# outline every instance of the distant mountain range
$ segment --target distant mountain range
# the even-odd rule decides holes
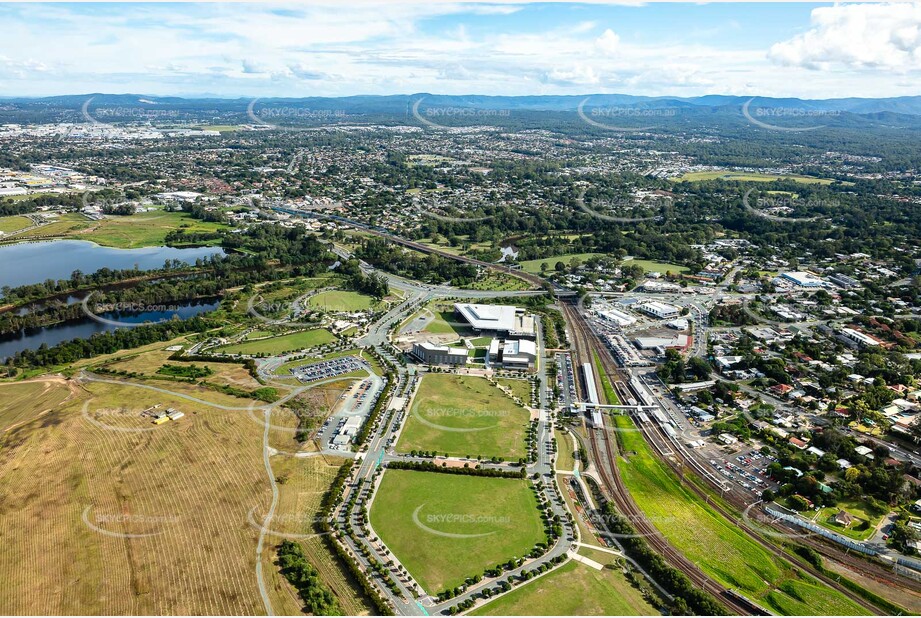
[[[309,125],[355,121],[356,116],[370,122],[451,125],[483,123],[510,126],[540,126],[544,113],[561,122],[579,122],[578,113],[590,124],[601,126],[620,125],[639,127],[646,125],[691,129],[705,125],[729,127],[759,125],[765,128],[822,126],[853,129],[921,130],[921,97],[810,99],[711,95],[696,97],[655,97],[612,94],[515,96],[449,95],[418,93],[409,95],[281,98],[191,98],[130,94],[95,94],[35,98],[17,97],[0,98],[0,123],[85,122],[137,122],[164,121],[220,124]],[[506,112],[477,118],[466,110]]]
[[[446,95],[426,93],[408,95],[282,98],[276,97],[258,99],[259,106],[280,105],[320,109],[361,110],[367,112],[401,112],[411,107],[419,100],[424,107],[449,106],[461,108],[497,110],[574,111],[581,105],[588,109],[605,106],[620,106],[641,109],[681,108],[688,110],[695,108],[714,110],[729,107],[737,109],[751,100],[751,109],[766,108],[823,112],[846,112],[856,114],[872,114],[887,113],[921,115],[921,97],[808,99],[715,95],[692,97],[657,97],[615,94],[508,96],[466,95]],[[245,109],[253,99],[243,98],[190,98],[127,94],[104,94],[97,93],[36,98],[24,97],[0,97],[4,103],[33,104],[61,107],[81,107],[89,98],[93,107],[121,106],[154,109],[159,106],[184,109]]]

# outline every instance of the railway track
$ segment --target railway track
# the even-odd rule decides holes
[[[809,547],[828,558],[846,565],[882,583],[899,588],[910,588],[913,584],[901,578],[891,569],[864,556],[843,551],[816,537],[803,535],[800,528],[781,522],[776,522],[771,525],[787,533],[797,534],[795,543]],[[708,471],[701,463],[685,452],[684,448],[667,435],[656,422],[645,425],[637,424],[647,441],[659,454],[662,459],[683,479],[682,466],[695,472],[702,478],[708,478]],[[764,533],[722,505],[708,500],[709,494],[696,483],[688,482],[684,485],[707,502],[723,516],[736,524],[761,545],[776,555],[791,560],[776,543],[766,539]],[[618,375],[621,379],[612,382],[619,392],[630,391],[629,383],[622,379],[625,374],[607,354],[599,353],[603,367],[608,375]],[[722,498],[740,512],[744,512],[754,503],[746,501],[735,492],[726,492]],[[805,567],[812,575],[829,585],[837,587],[836,581],[824,574]],[[878,608],[860,598],[854,599],[868,610],[879,612]]]
[[[400,237],[385,229],[334,215],[311,213],[274,206],[274,210],[294,215],[329,219],[355,227],[371,234],[419,251],[509,274],[548,291],[559,297],[571,295],[570,291],[558,287],[539,276],[502,267],[496,264],[450,253]],[[616,366],[607,349],[595,336],[573,305],[562,302],[565,317],[574,335],[574,349],[579,350],[586,362],[593,363],[592,350],[598,349],[603,368],[612,379],[612,383],[618,391],[626,387],[621,369]],[[878,581],[902,588],[911,587],[911,583],[884,566],[862,557],[858,557],[820,540],[802,536],[797,542],[810,547],[823,555]],[[718,595],[727,605],[742,614],[754,613],[758,608],[732,591],[723,589]],[[609,477],[605,482],[611,488],[617,487],[614,480],[620,481],[615,465],[613,470],[605,471]],[[696,578],[692,575],[695,570],[700,573],[695,564],[690,564],[690,571],[679,567],[666,557],[667,561],[681,570],[696,583]],[[608,465],[614,465],[615,461],[610,450],[609,440],[605,439]],[[730,503],[737,508],[746,508],[740,501],[730,493]],[[693,483],[688,483],[698,495],[707,496]],[[632,502],[624,488],[618,490],[627,501]],[[663,457],[673,467],[676,462],[670,457]],[[590,433],[593,449],[597,448],[595,437]],[[774,527],[790,530],[788,526],[778,523]],[[600,376],[596,375],[596,387],[600,387]],[[735,516],[729,515],[721,509],[725,516],[735,521]],[[671,554],[683,559],[672,547]],[[706,589],[713,590],[722,588],[716,584],[717,588],[702,586]],[[866,604],[874,613],[879,611]],[[775,545],[770,545],[773,551],[778,551]],[[635,513],[640,513],[634,502]],[[758,534],[759,542],[766,543]],[[656,440],[650,440],[655,449]]]
[[[645,536],[646,542],[672,566],[682,572],[697,586],[717,598],[732,611],[740,615],[764,614],[763,610],[738,594],[731,592],[705,574],[693,563],[674,548],[645,517],[642,511],[636,504],[623,483],[616,466],[616,455],[611,444],[611,439],[607,432],[600,439],[596,430],[590,430],[588,434],[591,450],[607,499],[613,501],[620,513],[630,519],[637,532]],[[564,304],[563,309],[571,328],[574,352],[581,362],[594,363],[591,342],[593,334],[587,331],[584,321],[573,316],[576,311],[571,305]],[[580,383],[585,379],[578,375],[575,380],[585,394],[585,385]],[[597,392],[603,393],[597,372],[595,376]]]
[[[692,491],[725,518],[739,526],[747,535],[772,554],[788,562],[792,561],[791,557],[774,543],[764,538],[764,534],[717,501],[709,500],[709,494],[694,482],[685,482],[684,473],[689,469],[705,479],[706,474],[700,474],[702,466],[697,460],[683,452],[681,445],[665,434],[659,423],[636,424],[647,441],[657,453],[660,459],[676,472],[683,485]],[[601,344],[576,310],[569,307],[567,317],[578,323],[584,340],[588,342],[588,355],[593,357],[593,352],[597,352],[603,370],[609,377],[619,397],[639,399],[639,393],[634,393],[629,383],[629,377],[618,367],[605,346]],[[894,573],[881,565],[875,565],[865,560],[851,556],[843,556],[843,561],[869,575],[871,570],[875,579],[884,579],[895,585],[891,580]],[[827,585],[839,590],[869,611],[879,615],[885,613],[871,603],[840,588],[835,580],[816,570],[799,565],[804,570]],[[796,542],[811,547],[838,560],[826,543],[807,537],[799,537]],[[742,512],[751,505],[733,492],[725,492],[724,497],[731,506]]]

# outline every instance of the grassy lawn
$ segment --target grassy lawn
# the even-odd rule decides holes
[[[526,404],[530,403],[531,396],[531,385],[530,381],[521,379],[496,378],[497,383],[503,386],[509,387],[514,395],[521,399]]]
[[[265,339],[239,343],[221,347],[219,351],[232,354],[264,354],[275,355],[290,351],[305,349],[314,347],[335,341],[335,335],[324,329],[313,329]]]
[[[884,515],[871,515],[868,510],[868,505],[862,500],[849,500],[847,501],[840,501],[836,507],[825,507],[821,509],[814,521],[826,528],[853,539],[863,541],[871,537]],[[833,521],[834,517],[842,509],[858,519],[847,528]]]
[[[599,375],[602,386],[602,390],[606,401],[608,405],[620,405],[620,401],[610,380],[605,371],[602,370],[601,362],[600,358],[596,352],[593,352],[594,362],[594,371]]]
[[[255,330],[246,335],[244,339],[249,340],[258,339],[270,337],[274,334],[272,331],[262,330]]]
[[[338,312],[349,312],[365,310],[371,308],[374,302],[372,297],[352,291],[330,290],[332,291],[321,292],[309,298],[307,303],[313,308],[327,311]]]
[[[747,172],[730,172],[716,170],[718,171],[708,171],[690,172],[676,178],[669,179],[676,182],[685,181],[694,182],[721,179],[719,180],[746,182],[770,182],[782,180],[791,180],[805,184],[831,184],[833,180],[797,175],[775,175]]]
[[[534,615],[543,616],[610,616],[661,615],[658,611],[645,600],[640,592],[629,584],[619,568],[608,568],[597,570],[575,561],[571,561],[562,567],[501,597],[470,613],[474,616],[486,616],[495,615],[518,616]]]
[[[525,433],[529,420],[529,413],[518,405],[484,378],[449,374],[428,374],[423,377],[397,447],[400,452],[408,452],[412,450],[435,451],[461,457],[471,456],[500,457],[510,460],[525,457]]]
[[[748,537],[731,522],[724,520],[703,503],[697,496],[681,486],[674,474],[659,463],[640,432],[618,432],[617,437],[628,457],[618,459],[618,466],[631,495],[653,524],[678,550],[700,566],[702,570],[728,587],[735,588],[771,609],[783,613],[814,615],[824,614],[863,615],[866,611],[836,591],[809,582],[786,562],[776,558]],[[616,416],[612,419],[619,428],[633,428],[632,420],[623,416]]]
[[[684,273],[689,271],[689,268],[674,264],[657,262],[649,260],[635,259],[623,262],[624,266],[639,265],[647,272],[658,272],[664,274],[669,271],[673,273]]]
[[[78,233],[90,226],[92,222],[81,214],[75,213],[66,213],[53,222],[25,233],[16,237],[19,239],[27,239],[25,238],[52,236],[65,237],[73,235],[79,239]]]
[[[473,331],[459,322],[459,320],[452,308],[447,310],[433,310],[435,317],[422,331],[434,334],[453,334],[459,337],[472,335]]]
[[[0,431],[5,432],[10,428],[19,424],[31,421],[43,414],[56,408],[71,394],[61,379],[54,381],[44,381],[9,383],[0,383]]]
[[[93,222],[85,232],[79,234],[79,238],[93,241],[101,245],[122,248],[133,248],[164,245],[166,233],[182,228],[190,232],[212,232],[228,227],[222,224],[199,221],[191,218],[187,213],[179,212],[154,211],[125,217],[110,217],[101,221]]]
[[[108,364],[108,368],[115,370],[122,370],[149,376],[156,376],[159,369],[166,364],[183,367],[195,366],[200,367],[208,367],[213,373],[203,379],[213,383],[225,384],[249,390],[257,389],[261,386],[241,364],[231,363],[191,362],[168,360],[172,353],[162,350],[152,350],[139,354],[125,354],[121,356],[125,359]]]
[[[572,438],[565,431],[555,430],[554,435],[557,441],[557,452],[556,469],[562,471],[572,471],[575,464],[575,447]]]
[[[602,253],[580,253],[578,254],[566,254],[558,256],[520,262],[520,265],[525,272],[536,274],[541,274],[541,263],[547,263],[546,272],[550,273],[554,271],[555,266],[557,262],[563,262],[567,267],[573,258],[577,258],[581,261],[584,262],[593,257],[601,257],[606,255]]]
[[[482,573],[484,569],[530,552],[534,545],[547,539],[533,492],[527,480],[501,479],[388,469],[385,473],[370,510],[370,520],[374,530],[426,591],[435,594],[463,583],[466,578]],[[438,533],[466,536],[444,536]]]
[[[28,218],[23,216],[9,216],[7,217],[0,217],[0,232],[7,233],[14,232],[32,225],[32,221]]]

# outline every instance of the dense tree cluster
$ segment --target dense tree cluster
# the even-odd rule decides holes
[[[391,469],[410,470],[429,472],[437,472],[449,474],[503,478],[523,479],[527,477],[527,472],[525,468],[516,471],[477,467],[448,467],[444,462],[441,466],[434,462],[424,461],[425,462],[403,461],[391,461],[386,466]]]
[[[416,280],[437,284],[449,282],[457,286],[469,285],[475,281],[477,276],[477,267],[431,254],[424,255],[404,250],[385,240],[376,238],[363,239],[355,253],[356,257],[386,271]]]
[[[38,349],[21,351],[7,360],[7,364],[22,367],[47,367],[67,364],[94,356],[114,353],[120,350],[135,348],[176,338],[184,334],[201,332],[218,326],[217,322],[201,317],[195,317],[187,320],[171,320],[166,322],[94,334],[88,338],[76,339],[49,347],[43,343]]]
[[[297,590],[299,595],[305,604],[305,611],[316,616],[337,616],[342,614],[341,608],[331,592],[320,579],[318,571],[310,564],[302,547],[293,541],[285,540],[277,548],[278,563],[281,572],[286,578]]]

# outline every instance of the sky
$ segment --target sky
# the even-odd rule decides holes
[[[183,96],[288,97],[413,93],[519,95],[618,93],[657,96],[693,96],[713,94],[815,98],[921,95],[921,3],[744,3],[534,2],[321,0],[301,3],[78,3],[72,4],[0,3],[0,96],[39,96],[101,92]]]

